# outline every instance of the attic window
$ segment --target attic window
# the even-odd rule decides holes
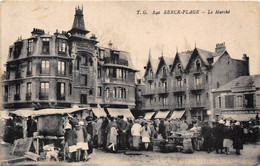
[[[196,63],[196,68],[198,71],[201,67],[201,64],[199,60],[197,60]]]
[[[167,70],[166,71],[166,67],[163,67],[163,74],[166,74]]]
[[[149,76],[151,76],[152,78],[153,74],[152,68],[149,72]]]

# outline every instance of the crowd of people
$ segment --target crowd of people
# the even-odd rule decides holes
[[[64,138],[63,147],[67,153],[68,161],[86,161],[90,159],[93,152],[93,148],[101,149],[112,152],[116,152],[119,150],[152,150],[152,146],[153,140],[168,140],[175,133],[179,132],[184,133],[195,129],[199,134],[195,139],[191,139],[194,150],[203,150],[209,153],[214,150],[218,153],[223,153],[230,154],[231,148],[235,149],[237,155],[239,155],[245,142],[255,142],[259,141],[259,129],[257,125],[259,121],[240,122],[233,120],[220,120],[216,122],[210,122],[206,121],[202,122],[193,121],[188,124],[185,120],[175,119],[164,119],[146,120],[141,117],[134,119],[127,119],[122,115],[115,118],[110,116],[97,118],[93,119],[90,115],[83,119],[77,118],[76,114],[73,116],[69,114],[63,117]],[[15,140],[23,137],[21,120],[15,116],[14,119],[8,119],[6,123],[4,141],[11,143]],[[27,125],[27,137],[33,137],[35,132],[37,131],[37,121],[28,116]]]

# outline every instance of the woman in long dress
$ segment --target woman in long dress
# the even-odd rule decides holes
[[[84,121],[80,121],[78,126],[76,126],[77,140],[77,161],[82,161],[87,159],[88,142],[87,142],[86,138],[87,140],[86,130],[84,126]]]

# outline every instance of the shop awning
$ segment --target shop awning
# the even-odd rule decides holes
[[[44,109],[36,111],[34,111],[34,116],[42,116],[46,115],[59,114],[64,115],[62,114],[77,112],[77,111],[86,110],[90,108],[65,108],[63,109]]]
[[[234,120],[241,121],[248,121],[252,118],[255,119],[256,115],[257,114],[223,114],[220,116],[224,119],[230,119],[230,118]]]
[[[130,109],[126,109],[112,108],[107,108],[107,109],[109,113],[112,117],[119,117],[117,116],[122,115],[126,118],[134,118],[134,117],[131,112]]]
[[[34,108],[26,108],[22,109],[18,109],[14,111],[9,111],[9,113],[14,114],[18,116],[23,117],[25,118],[29,116],[33,116],[35,111],[34,112]]]
[[[144,117],[144,119],[148,120],[152,118],[152,116],[156,113],[154,112],[147,112]]]
[[[181,119],[185,112],[185,110],[181,110],[183,111],[174,111],[170,118],[171,119]]]
[[[166,118],[170,111],[159,111],[155,116],[156,119],[162,119]]]
[[[102,116],[106,117],[106,114],[103,108],[92,108],[92,110],[95,116],[97,117],[101,117]]]

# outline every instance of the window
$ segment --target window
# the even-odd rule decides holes
[[[66,65],[64,61],[58,61],[58,74],[63,75],[67,74],[66,73],[65,70],[66,66],[64,65]]]
[[[49,60],[42,60],[41,63],[41,74],[49,74],[50,69],[49,66]]]
[[[200,60],[196,60],[196,68],[198,71],[201,67],[201,65]]]
[[[109,68],[106,68],[106,77],[109,77],[110,73],[110,72]]]
[[[242,95],[238,95],[237,97],[236,95],[236,107],[243,107],[243,96]]]
[[[126,98],[126,89],[124,87],[124,98]]]
[[[260,94],[257,94],[256,97],[256,105],[259,106],[260,106]]]
[[[98,78],[101,78],[101,68],[99,66],[98,71]]]
[[[116,69],[116,78],[120,79],[121,77],[122,79],[122,70],[120,69]]]
[[[163,90],[165,90],[166,92],[167,88],[167,83],[168,82],[164,81],[162,83]]]
[[[196,94],[196,102],[197,106],[200,106],[201,102],[201,94]]]
[[[90,96],[93,95],[93,90],[91,89],[90,88],[89,93]]]
[[[152,82],[149,83],[149,88],[150,90],[154,90],[154,87]]]
[[[149,103],[152,104],[153,98],[149,98]]]
[[[117,98],[117,88],[115,86],[113,92],[113,97],[116,98]]]
[[[121,93],[120,97],[123,98],[124,98],[124,88],[121,88]]]
[[[177,105],[178,107],[182,107],[182,96],[177,96]]]
[[[42,100],[48,100],[49,92],[49,82],[41,82],[40,85],[40,94],[39,99]]]
[[[181,65],[180,62],[177,66],[178,71],[181,71]]]
[[[43,42],[42,45],[42,53],[45,54],[49,54],[49,38],[43,38],[42,41]]]
[[[98,89],[98,96],[102,96],[102,87],[99,86]]]
[[[87,87],[88,83],[88,76],[86,75],[82,76],[84,77],[84,85],[86,85]]]
[[[31,85],[32,83],[30,81],[28,84],[27,82],[27,87],[26,92],[27,94],[31,93]]]
[[[222,104],[221,106],[222,102],[221,104],[222,100],[221,102],[221,96],[219,96],[218,99],[218,108],[221,108]]]
[[[62,83],[58,82],[57,85],[57,100],[65,100],[65,83]]]
[[[245,107],[248,108],[254,108],[254,98],[253,94],[244,94],[244,99]]]
[[[76,70],[79,70],[80,66],[80,63],[81,59],[82,58],[78,57],[76,59],[76,65],[77,63]]]
[[[182,87],[182,78],[177,78],[177,87]]]
[[[106,98],[109,98],[110,94],[110,92],[109,88],[106,88]]]
[[[163,74],[166,74],[167,72],[167,71],[166,67],[163,67]]]
[[[100,55],[99,53],[100,57],[98,58],[103,59],[104,57],[104,50],[100,50]]]
[[[15,95],[14,96],[14,100],[20,100],[20,84],[16,84],[15,89],[16,87]]]
[[[69,87],[69,95],[72,95],[72,84],[70,82]]]
[[[156,104],[156,97],[154,97],[154,101]]]
[[[72,74],[73,66],[72,62],[70,62],[69,65],[69,74]]]
[[[225,108],[234,108],[234,95],[225,95]]]
[[[153,72],[152,69],[150,69],[149,74],[150,78],[151,77],[153,76]]]
[[[59,39],[58,42],[58,51],[61,53],[65,53],[66,51],[66,41],[61,39]]]
[[[28,61],[27,68],[27,75],[32,75],[32,61]]]
[[[163,106],[167,105],[167,98],[165,97],[163,97]]]
[[[202,77],[200,75],[196,75],[198,76],[195,76],[195,86],[201,85],[202,83]]]
[[[32,39],[28,41],[28,53],[33,53],[34,49],[34,41]]]
[[[85,94],[81,94],[80,97],[80,104],[87,104],[87,95]]]

